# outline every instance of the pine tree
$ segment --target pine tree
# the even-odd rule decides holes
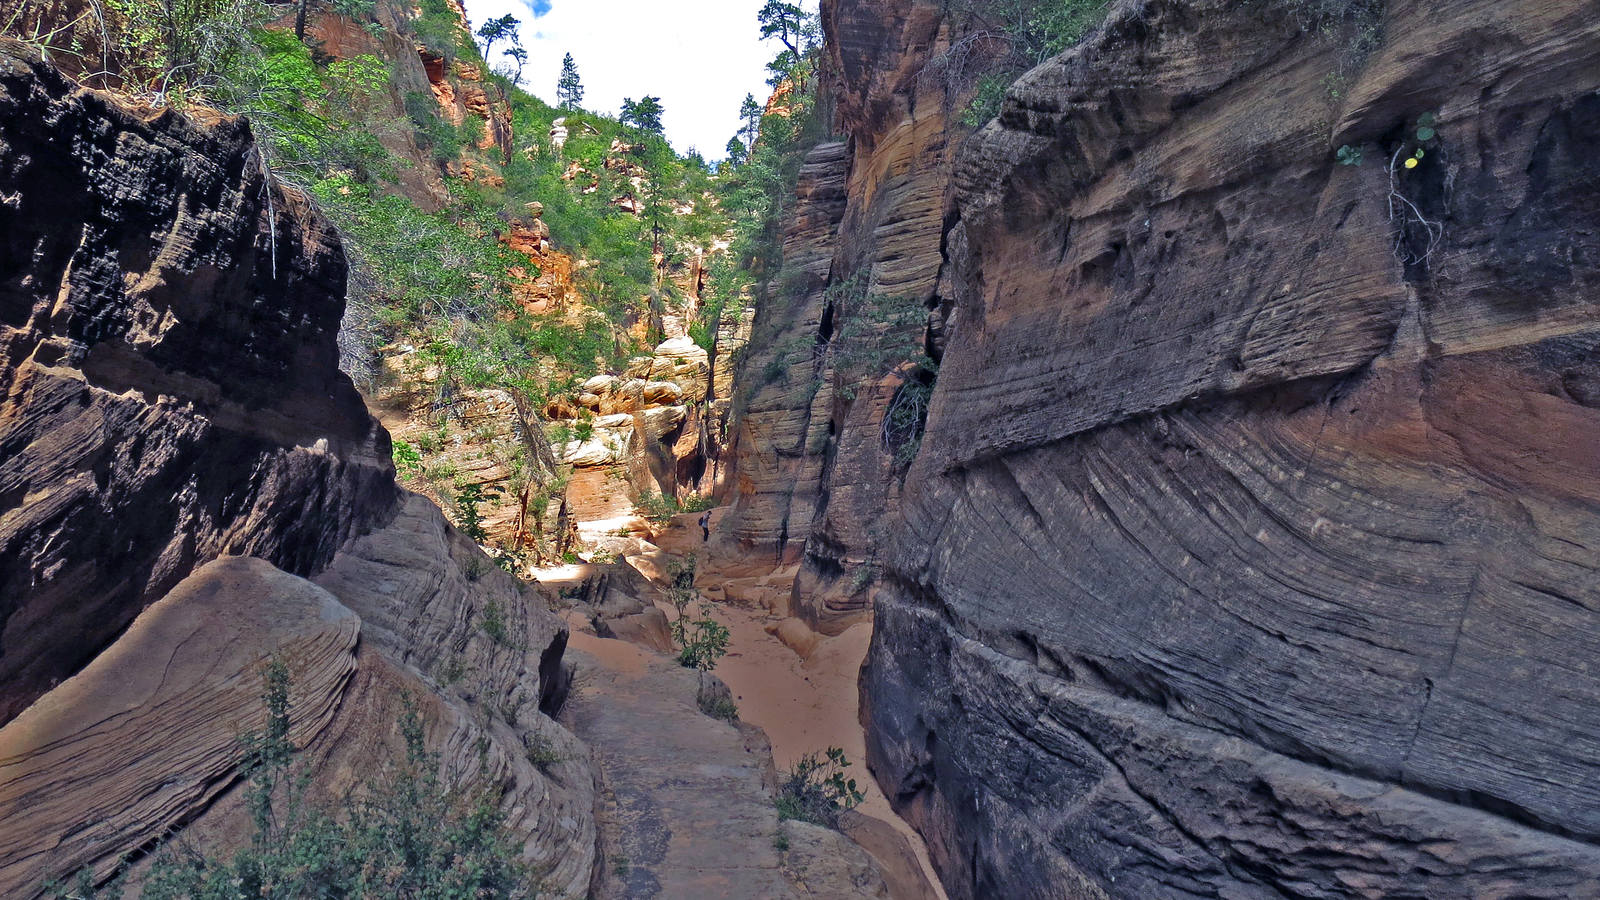
[[[753,94],[748,94],[741,105],[739,114],[745,125],[738,134],[744,139],[746,151],[753,151],[755,143],[759,135],[760,123],[764,110],[756,100]]]
[[[790,81],[797,90],[804,90],[810,74],[807,62],[815,47],[819,32],[819,24],[816,16],[808,13],[799,5],[778,0],[767,0],[757,15],[762,40],[777,39],[784,48],[768,66],[771,76],[768,83],[776,87]]]
[[[486,61],[490,59],[494,44],[503,40],[507,40],[514,44],[519,43],[517,29],[520,23],[514,16],[508,14],[500,18],[487,20],[477,31],[477,36],[482,38],[484,42],[481,49],[482,55]]]
[[[514,62],[516,67],[511,77],[512,83],[516,85],[521,85],[523,70],[528,58],[527,51],[520,46],[515,46],[502,52]]]
[[[783,2],[779,0],[768,0],[757,15],[763,39],[777,38],[796,59],[804,54],[801,45],[807,16],[803,9],[796,4]]]
[[[558,105],[564,109],[576,110],[580,107],[584,93],[583,87],[572,55],[568,52],[564,58],[560,77],[558,81],[557,91]]]
[[[747,148],[740,136],[735,136],[730,139],[725,149],[729,160],[735,166],[742,165],[747,158],[748,154]]]
[[[648,95],[638,101],[626,97],[622,102],[620,120],[623,125],[632,125],[643,131],[659,135],[664,134],[664,126],[662,122],[663,108],[658,97]]]

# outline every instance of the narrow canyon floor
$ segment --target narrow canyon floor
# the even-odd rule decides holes
[[[804,755],[840,747],[852,764],[848,773],[866,793],[862,804],[841,818],[841,830],[875,860],[889,896],[897,900],[945,899],[921,838],[891,807],[865,766],[865,737],[859,714],[859,677],[871,637],[871,623],[858,623],[836,637],[819,635],[783,615],[794,575],[792,566],[753,576],[762,563],[707,552],[694,516],[679,516],[650,539],[614,539],[616,521],[586,523],[581,527],[590,545],[605,546],[660,589],[673,562],[694,555],[701,561],[697,585],[711,612],[731,632],[728,650],[712,672],[726,686],[738,710],[738,723],[728,724],[703,714],[696,700],[706,681],[664,652],[661,632],[602,637],[582,607],[563,613],[573,632],[569,652],[575,663],[573,687],[563,720],[594,749],[601,800],[602,896],[784,896],[784,870],[801,895],[824,896],[803,886],[847,884],[848,853],[801,853],[789,837],[797,823],[780,823],[771,796],[776,773],[789,769]],[[535,571],[542,583],[575,586],[596,578],[595,566],[584,564]],[[662,622],[677,614],[659,591],[649,594]]]

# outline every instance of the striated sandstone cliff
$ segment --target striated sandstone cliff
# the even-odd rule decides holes
[[[343,307],[345,257],[328,223],[264,175],[246,124],[230,119],[202,127],[173,112],[141,117],[70,84],[36,58],[0,45],[0,537],[0,895],[27,897],[82,868],[105,879],[123,858],[180,827],[184,840],[222,854],[250,836],[237,739],[261,724],[261,666],[274,656],[290,667],[297,765],[310,776],[310,803],[336,802],[402,749],[398,719],[413,702],[445,772],[475,772],[494,786],[524,854],[552,889],[577,896],[588,886],[595,860],[593,780],[584,746],[550,718],[564,698],[566,633],[537,592],[503,575],[427,501],[396,489],[387,438],[338,367],[336,334]]]
[[[784,242],[784,270],[759,310],[741,380],[749,394],[737,420],[734,448],[739,476],[727,533],[746,547],[771,554],[781,564],[801,563],[793,597],[794,611],[816,629],[835,634],[868,616],[883,524],[894,516],[903,468],[880,438],[885,412],[910,370],[891,367],[869,373],[842,363],[844,334],[869,334],[873,342],[915,348],[929,342],[923,318],[872,323],[860,307],[840,300],[850,284],[863,293],[929,309],[942,307],[940,237],[951,202],[953,152],[966,129],[956,123],[966,86],[936,77],[930,65],[950,48],[952,33],[940,3],[906,0],[874,4],[843,1],[822,3],[822,21],[829,37],[824,68],[827,89],[848,142],[820,144],[807,158]]]
[[[5,392],[0,413],[0,723],[9,719],[49,686],[74,671],[198,564],[223,553],[259,556],[294,574],[309,574],[327,563],[344,539],[388,516],[396,496],[387,440],[336,363],[346,261],[327,222],[305,214],[305,203],[265,180],[246,125],[235,120],[201,128],[170,112],[142,119],[68,83],[47,66],[10,53],[0,57],[0,354]]]
[[[945,236],[954,308],[925,440],[906,483],[864,687],[872,766],[888,793],[926,835],[951,896],[1591,896],[1600,892],[1600,453],[1600,172],[1589,151],[1600,138],[1600,9],[1579,0],[1389,2],[1375,48],[1356,68],[1289,4],[1262,0],[1123,0],[1084,44],[1028,74],[961,156],[957,221]],[[1426,113],[1438,124],[1416,169],[1400,168]],[[1363,165],[1337,165],[1336,148],[1360,148]]]

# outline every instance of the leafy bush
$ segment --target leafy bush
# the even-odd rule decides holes
[[[933,373],[926,368],[915,373],[897,390],[885,414],[881,429],[882,442],[885,449],[894,455],[895,466],[903,468],[908,467],[918,453],[926,426],[929,404],[933,390]]]
[[[1069,49],[1102,21],[1109,6],[1108,0],[951,0],[950,19],[962,25],[963,36],[927,65],[923,76],[942,80],[948,96],[955,98],[970,92],[972,97],[960,118],[971,128],[982,124],[997,115],[1007,89],[1021,73]]]
[[[854,779],[847,776],[846,771],[851,765],[841,748],[829,747],[822,754],[808,753],[799,759],[793,769],[779,774],[782,779],[775,801],[781,820],[796,820],[837,829],[839,814],[857,806],[866,798]]]
[[[512,642],[504,612],[496,600],[491,599],[485,605],[480,623],[480,629],[497,644],[504,646],[511,646]]]
[[[461,18],[446,0],[420,0],[417,6],[421,14],[410,23],[419,41],[430,51],[443,58],[447,67],[459,57],[481,63],[480,55],[470,36],[461,26]]]
[[[486,500],[498,495],[501,489],[496,485],[486,489],[475,481],[458,485],[456,502],[458,523],[462,533],[475,542],[481,544],[485,542],[488,536],[483,525],[483,519],[479,506]]]
[[[547,770],[551,766],[565,759],[549,738],[541,734],[531,733],[525,739],[526,756],[529,762],[542,770]]]
[[[252,54],[251,28],[264,22],[269,12],[256,0],[105,0],[104,11],[110,22],[107,31],[115,64],[106,68],[115,72],[119,90],[152,99],[158,104],[182,105],[190,99],[202,99],[226,90],[221,87],[237,69],[241,58]]]
[[[865,277],[858,275],[830,285],[825,293],[825,302],[833,320],[838,323],[831,338],[822,349],[836,370],[851,381],[888,372],[907,362],[919,362],[932,369],[933,363],[926,357],[923,339],[928,312],[917,297],[904,295],[892,296],[869,291]]]
[[[693,589],[697,568],[697,558],[693,553],[682,557],[670,557],[666,565],[670,587],[682,589]]]
[[[426,750],[422,724],[411,697],[404,697],[399,726],[405,746],[405,760],[386,765],[346,798],[339,810],[317,806],[307,799],[308,776],[293,767],[289,712],[290,679],[284,663],[274,662],[266,669],[263,701],[268,711],[267,730],[245,738],[245,765],[251,773],[248,802],[255,828],[249,844],[229,858],[209,856],[175,841],[159,846],[141,892],[145,900],[235,900],[246,897],[449,897],[518,900],[537,896],[537,881],[519,857],[520,847],[506,829],[495,789],[441,779],[438,756]],[[50,887],[53,897],[112,900],[123,895],[120,878],[96,891],[87,872],[78,874],[75,888]]]
[[[657,525],[665,523],[675,516],[680,514],[702,512],[715,508],[716,502],[714,498],[696,495],[681,501],[672,496],[647,491],[640,496],[637,505],[640,516]]]
[[[403,440],[395,439],[393,443],[392,455],[396,470],[403,477],[409,477],[422,469],[421,455],[416,447]]]
[[[680,665],[705,671],[713,670],[721,658],[726,655],[731,636],[729,629],[711,616],[709,604],[701,603],[700,608],[700,617],[692,620],[683,613],[672,623],[672,636],[679,649],[677,659]]]
[[[686,577],[680,572],[674,575],[673,585],[667,589],[668,598],[675,608],[677,614],[671,625],[671,632],[674,642],[679,648],[678,661],[681,666],[710,672],[726,653],[731,637],[729,630],[711,616],[709,603],[699,602],[699,619],[691,619],[688,609],[698,595],[692,587],[693,575],[691,570]]]

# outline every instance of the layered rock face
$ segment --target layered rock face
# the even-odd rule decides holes
[[[873,771],[927,837],[951,896],[1591,896],[1600,889],[1600,369],[1600,172],[1587,149],[1600,140],[1600,19],[1586,2],[1392,2],[1378,19],[1351,23],[1380,36],[1370,55],[1354,64],[1294,3],[1127,0],[1079,47],[1028,74],[962,156],[958,223],[945,235],[955,305],[924,444],[907,480],[864,687]],[[1340,166],[1335,151],[1347,145],[1363,163]]]
[[[862,304],[843,299],[853,293],[934,309],[940,306],[940,237],[950,205],[953,149],[965,129],[954,123],[965,88],[929,75],[931,63],[949,49],[953,33],[941,4],[918,0],[872,3],[841,0],[821,4],[827,42],[827,86],[848,141],[815,147],[801,172],[798,202],[784,237],[784,270],[759,309],[741,381],[749,393],[735,425],[738,487],[728,533],[746,548],[770,553],[780,563],[802,562],[794,595],[795,611],[814,627],[833,634],[868,616],[883,524],[894,516],[903,469],[880,437],[886,411],[910,370],[890,365],[880,370],[849,365],[843,334],[870,335],[871,342],[917,348],[926,343],[926,323],[919,315],[900,322],[871,323]]]
[[[501,797],[510,831],[552,890],[580,896],[595,865],[593,779],[585,746],[551,719],[567,689],[561,661],[568,636],[536,591],[505,576],[427,500],[396,489],[388,439],[339,368],[336,335],[343,306],[344,256],[330,225],[264,175],[246,124],[228,119],[202,128],[172,111],[143,118],[71,85],[39,60],[0,46],[0,473],[0,895],[31,897],[80,870],[105,880],[127,859],[180,829],[185,842],[225,857],[252,835],[239,739],[263,724],[262,669],[275,657],[289,668],[295,772],[307,775],[308,803],[333,806],[405,752],[399,722],[413,708],[445,775],[473,771]]]
[[[258,556],[296,575],[323,567],[347,537],[388,517],[396,497],[387,435],[371,420],[336,360],[346,262],[331,227],[265,177],[246,125],[236,120],[201,129],[171,112],[141,119],[69,84],[45,65],[8,52],[0,57],[0,353],[5,392],[0,411],[0,723],[9,719],[50,686],[75,670],[197,565],[222,553]]]
[[[789,302],[763,303],[756,312],[747,358],[736,381],[745,393],[736,412],[732,447],[736,461],[736,496],[725,531],[744,545],[773,553],[775,562],[792,563],[800,559],[821,499],[822,464],[828,440],[826,406],[815,406],[814,348],[823,313],[834,237],[846,204],[847,147],[834,141],[815,148],[802,165],[797,188],[798,200],[785,234],[784,263],[791,280]]]

